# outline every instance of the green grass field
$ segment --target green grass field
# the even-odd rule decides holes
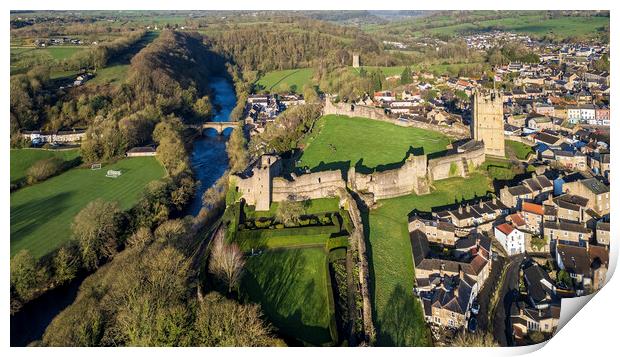
[[[327,280],[327,256],[324,250],[320,248],[305,248],[303,249],[287,249],[267,251],[258,256],[248,258],[246,264],[246,272],[242,281],[241,290],[243,295],[253,302],[260,303],[263,311],[270,322],[283,333],[312,345],[320,345],[333,343],[328,326],[335,317],[330,313],[328,295],[332,291]]]
[[[398,21],[382,25],[373,24],[364,26],[364,30],[371,33],[390,32],[394,33],[399,32],[405,35],[421,36],[426,34],[437,35],[456,35],[468,32],[485,31],[491,28],[514,32],[540,36],[545,35],[553,35],[561,39],[573,36],[583,36],[589,38],[596,37],[601,34],[600,29],[609,25],[609,17],[573,16],[563,16],[555,18],[547,18],[545,12],[537,11],[507,11],[499,19],[484,19],[485,16],[496,16],[496,13],[489,11],[477,11],[473,13],[468,13],[466,21],[456,24],[454,20],[454,14],[425,17],[410,20]]]
[[[64,150],[58,150],[26,149],[12,149],[10,152],[10,178],[11,184],[16,184],[25,179],[28,168],[37,161],[53,157],[57,157],[65,161],[70,161],[80,156],[78,149]]]
[[[256,85],[258,90],[265,90],[269,92],[290,92],[288,91],[302,93],[305,85],[312,82],[313,72],[312,68],[301,68],[303,69],[298,69],[274,71],[267,72],[262,77],[257,80]]]
[[[129,209],[136,201],[146,184],[164,176],[165,170],[155,158],[129,158],[105,166],[100,170],[76,168],[37,184],[16,191],[10,194],[11,246],[11,256],[23,249],[27,249],[36,257],[41,257],[55,249],[71,238],[71,224],[75,215],[90,202],[98,198],[110,201],[118,201],[122,209]],[[117,179],[105,177],[108,169],[120,170],[124,173]]]
[[[377,331],[377,344],[381,346],[424,346],[430,344],[429,332],[424,321],[422,308],[412,293],[414,276],[414,270],[407,226],[409,213],[414,209],[429,211],[434,207],[452,204],[457,200],[472,198],[476,195],[481,196],[487,193],[488,180],[484,175],[476,174],[467,179],[455,178],[435,182],[436,190],[430,194],[422,196],[410,195],[379,201],[379,208],[369,211],[369,226],[368,251],[370,263],[371,296],[373,308],[373,318]]]
[[[402,162],[410,148],[416,149],[423,148],[424,153],[428,154],[445,150],[450,141],[448,137],[440,133],[423,129],[408,127],[401,127],[390,123],[364,118],[352,118],[344,116],[328,115],[319,119],[312,133],[306,142],[303,154],[300,160],[300,166],[307,166],[314,170],[320,170],[324,168],[336,168],[345,169],[349,168],[348,162],[352,165],[356,165],[361,158],[364,166],[370,168]]]
[[[96,73],[95,77],[91,80],[85,84],[89,86],[100,85],[104,85],[109,84],[117,86],[121,84],[127,77],[127,73],[129,68],[129,64],[118,64],[99,69]]]
[[[532,147],[529,146],[520,142],[509,140],[505,140],[506,151],[511,150],[519,160],[526,160],[529,154],[534,152],[532,148]]]

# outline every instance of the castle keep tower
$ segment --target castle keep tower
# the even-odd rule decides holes
[[[490,93],[482,93],[475,91],[472,98],[472,117],[470,126],[472,138],[477,141],[482,141],[485,146],[485,155],[504,157],[505,153],[503,118],[503,97],[498,91],[490,91]]]

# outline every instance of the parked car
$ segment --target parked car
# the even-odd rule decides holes
[[[478,303],[474,302],[471,307],[471,309],[470,309],[473,314],[476,315],[479,313],[480,307]]]
[[[468,331],[472,333],[476,332],[477,328],[477,320],[475,317],[471,317],[469,320],[468,325]]]

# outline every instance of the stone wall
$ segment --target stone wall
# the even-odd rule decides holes
[[[332,103],[330,99],[326,97],[323,112],[324,115],[332,114],[341,115],[352,117],[360,117],[387,122],[395,125],[407,127],[415,127],[438,132],[456,139],[464,139],[470,137],[470,131],[468,127],[458,123],[456,123],[451,126],[442,126],[430,124],[416,120],[404,121],[389,117],[383,109],[374,107],[347,103]]]
[[[354,168],[350,168],[348,175],[348,184],[354,191],[373,193],[375,201],[381,199],[396,197],[412,193],[421,194],[429,193],[428,185],[426,183],[426,155],[413,156],[411,153],[407,158],[402,166],[398,168],[381,172],[377,172],[366,174],[356,172]]]
[[[430,159],[428,162],[428,178],[433,181],[445,179],[451,177],[459,176],[466,177],[470,169],[464,166],[477,167],[483,164],[485,160],[484,146],[470,151],[461,153],[457,153],[434,159]],[[452,168],[456,170],[451,174],[450,172]]]
[[[291,180],[283,177],[274,177],[272,180],[272,201],[279,202],[291,199],[296,200],[315,199],[327,197],[336,197],[337,189],[347,187],[342,177],[341,171],[335,170],[333,171],[328,171],[305,174],[300,176],[293,175]]]

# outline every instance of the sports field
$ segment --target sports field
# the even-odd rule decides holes
[[[269,92],[295,92],[302,93],[305,85],[312,82],[313,72],[312,68],[301,68],[303,69],[298,69],[274,71],[267,72],[256,82],[257,90],[265,90]]]
[[[356,165],[361,159],[364,167],[381,169],[381,165],[386,165],[398,163],[405,159],[407,153],[411,148],[418,152],[422,148],[424,153],[428,154],[445,150],[450,141],[448,137],[438,132],[410,127],[402,127],[390,123],[364,118],[353,118],[335,115],[328,115],[319,119],[312,133],[305,143],[304,151],[298,166],[307,166],[312,169],[333,168],[347,169],[351,165]]]
[[[455,203],[455,200],[468,199],[486,194],[488,187],[488,180],[484,175],[477,174],[467,179],[455,178],[435,182],[435,190],[431,194],[421,196],[411,195],[379,201],[379,208],[371,210],[369,216],[369,231],[368,248],[370,271],[370,288],[373,310],[373,318],[377,332],[377,345],[382,346],[427,346],[430,342],[429,332],[424,321],[422,307],[412,294],[414,271],[407,225],[409,213],[413,210],[429,211],[434,207]]]
[[[263,311],[268,320],[280,331],[311,345],[320,345],[333,343],[329,328],[331,321],[335,318],[329,308],[330,304],[328,294],[332,292],[327,279],[327,256],[323,248],[306,248],[302,249],[283,249],[267,251],[258,256],[247,257],[246,270],[241,286],[242,294],[253,302],[260,303]]]
[[[32,149],[11,149],[10,154],[10,176],[11,184],[16,184],[25,179],[28,168],[37,161],[53,157],[57,157],[65,161],[69,161],[79,157],[79,149],[63,150],[54,150]]]
[[[10,194],[11,244],[11,256],[23,249],[27,249],[36,257],[41,257],[57,248],[71,238],[71,224],[75,215],[90,202],[97,198],[119,202],[122,209],[128,209],[135,203],[146,184],[164,176],[165,170],[154,157],[148,158],[128,158],[106,166],[99,170],[76,168],[37,184],[16,191]],[[117,179],[105,177],[108,169],[120,170],[124,173]]]

